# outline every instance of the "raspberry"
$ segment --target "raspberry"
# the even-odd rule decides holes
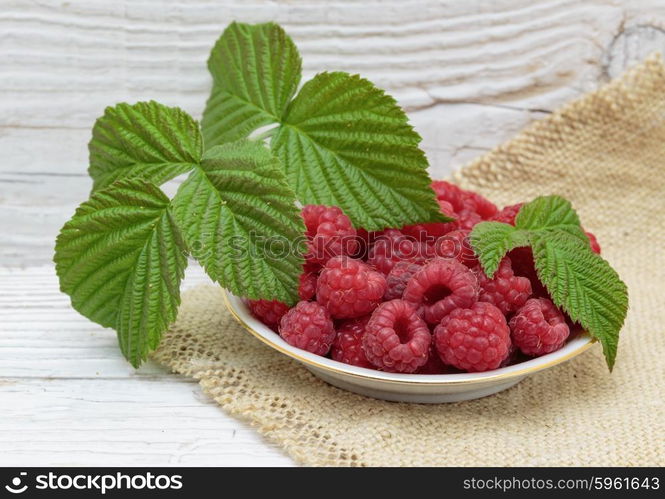
[[[468,239],[469,230],[455,230],[438,239],[435,244],[435,252],[437,256],[444,258],[454,258],[470,268],[475,267],[478,263],[477,259]]]
[[[597,240],[596,236],[592,233],[587,231],[588,232],[584,232],[589,240],[591,248],[594,253],[599,254],[601,253],[601,248]]]
[[[373,368],[373,365],[368,361],[362,348],[362,337],[365,332],[366,326],[371,316],[369,315],[360,318],[343,321],[337,330],[337,335],[333,343],[331,353],[333,360],[360,367]]]
[[[440,322],[434,331],[434,343],[441,358],[445,363],[470,372],[480,372],[498,368],[509,355],[511,342],[509,329],[504,316],[499,309],[490,303],[478,302],[470,308],[459,308],[454,310]]]
[[[386,275],[390,272],[396,263],[400,261],[407,261],[415,263],[423,263],[433,256],[433,250],[426,244],[404,235],[400,230],[389,229],[379,236],[370,250],[367,263],[371,265],[379,271]]]
[[[317,298],[319,303],[326,307],[331,316],[338,319],[359,317],[371,313],[380,302],[386,290],[386,280],[382,274],[373,270],[362,261],[343,256],[336,256],[327,262],[319,277],[317,284]]]
[[[452,204],[449,202],[442,199],[437,199],[437,202],[439,206],[441,213],[442,213],[451,217],[455,217],[455,210]]]
[[[333,256],[348,254],[354,254],[358,248],[358,242],[356,232],[350,220],[338,206],[306,205],[302,210],[302,214],[307,230],[306,235],[308,239],[308,252],[305,258],[309,263],[323,263]]]
[[[518,360],[518,357],[519,351],[512,341],[511,342],[511,346],[510,346],[508,355],[502,362],[499,367],[505,367],[510,365],[514,363]]]
[[[519,211],[524,203],[517,203],[519,204],[510,205],[505,207],[491,218],[490,220],[505,223],[510,225],[514,225],[516,216]]]
[[[317,277],[316,273],[304,271],[299,277],[299,296],[300,300],[307,301],[311,300],[316,294],[316,289]]]
[[[305,262],[303,266],[303,272],[307,272],[318,275],[322,267],[322,264],[314,262],[310,262],[306,261]]]
[[[324,307],[315,302],[301,301],[284,315],[280,321],[279,334],[288,344],[319,355],[326,355],[330,349],[336,335],[332,320]]]
[[[438,238],[446,234],[457,227],[457,221],[452,222],[441,222],[425,223],[413,225],[409,225],[402,228],[401,232],[419,241],[427,242],[429,241],[433,242]],[[450,203],[443,200],[437,200],[442,213],[456,219],[455,213]]]
[[[445,226],[442,230],[444,235],[451,231],[458,229],[459,225],[458,216],[453,207],[451,203],[441,199],[437,200],[439,205],[441,213],[455,219],[454,221],[444,223]]]
[[[437,199],[445,201],[449,203],[455,212],[462,210],[464,207],[464,202],[465,192],[458,186],[446,181],[434,181],[431,185],[432,189],[436,192]]]
[[[357,233],[357,239],[358,243],[356,252],[347,255],[357,259],[366,260],[369,250],[375,239],[378,233],[376,232],[369,232],[363,228],[356,229]]]
[[[508,253],[508,257],[511,259],[512,267],[514,275],[528,278],[531,284],[532,291],[532,295],[540,297],[548,297],[549,293],[538,278],[534,263],[532,249],[529,247],[518,247]]]
[[[248,300],[248,306],[252,314],[270,328],[276,331],[282,317],[287,313],[290,307],[283,303],[275,300]]]
[[[450,259],[436,259],[427,264],[413,276],[407,284],[403,294],[403,299],[419,308],[419,312],[428,323],[436,324],[454,309],[459,307],[466,308],[472,306],[478,299],[478,281],[472,271],[458,261]]]
[[[510,258],[506,256],[501,261],[498,269],[495,273],[493,278],[490,280],[480,267],[476,267],[474,271],[477,277],[480,288],[479,301],[493,304],[505,315],[515,311],[526,303],[532,293],[531,283],[528,278],[514,275]]]
[[[386,301],[402,297],[405,288],[408,282],[414,274],[422,268],[422,265],[410,262],[397,262],[386,278],[387,289],[382,300]]]
[[[357,235],[359,240],[365,243],[368,247],[372,245],[376,240],[379,237],[385,232],[384,230],[378,231],[368,231],[363,228],[357,228]]]
[[[376,367],[384,371],[412,373],[427,362],[431,340],[431,335],[426,324],[418,315],[415,309],[408,303],[402,300],[393,300],[382,303],[373,313],[366,327],[365,333],[362,339],[362,346],[368,360]]]
[[[463,203],[467,209],[475,212],[484,220],[489,220],[499,211],[496,205],[481,195],[477,193],[469,191],[465,191],[463,195]]]
[[[569,327],[563,314],[548,298],[531,298],[524,304],[512,318],[509,323],[514,344],[525,354],[532,356],[540,356],[557,350],[563,346],[570,333]]]
[[[456,214],[457,227],[462,230],[466,230],[470,231],[475,225],[483,221],[480,215],[474,211],[466,209],[463,209]]]
[[[427,362],[424,365],[417,369],[416,374],[429,374],[433,375],[438,374],[445,374],[449,372],[450,368],[444,364],[437,352],[433,341],[430,346],[428,358]]]
[[[440,201],[446,201],[451,206],[453,211],[459,215],[466,213],[462,218],[471,220],[471,213],[475,213],[482,220],[487,220],[494,216],[498,211],[495,205],[481,195],[474,192],[464,190],[455,185],[445,181],[434,181],[431,185],[437,196]],[[446,212],[443,209],[444,213],[451,214]]]

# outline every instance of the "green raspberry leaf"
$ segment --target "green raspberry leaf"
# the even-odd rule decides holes
[[[181,186],[173,201],[175,216],[183,230],[191,252],[212,278],[237,295],[254,299],[262,298],[277,299],[292,305],[298,298],[298,277],[302,270],[305,226],[295,203],[295,196],[287,184],[279,161],[261,144],[246,139],[212,148],[205,153],[202,163]]]
[[[588,243],[563,231],[557,231],[535,239],[533,246],[534,259],[539,278],[547,288],[555,304],[563,308],[574,321],[578,322],[593,336],[601,342],[608,367],[612,371],[616,356],[620,331],[626,317],[628,306],[627,288],[614,269],[601,257],[591,250]]]
[[[296,91],[301,77],[301,58],[294,43],[281,27],[272,23],[249,25],[234,22],[226,29],[213,48],[207,65],[213,77],[213,90],[205,108],[202,123],[207,148],[246,137],[254,130],[265,125],[278,122]]]
[[[523,246],[529,246],[534,238],[543,237],[550,233],[563,232],[588,244],[588,239],[580,225],[580,220],[570,202],[559,196],[553,195],[539,197],[521,207],[516,217],[514,226],[496,222],[483,222],[476,225],[470,235],[470,241],[486,275],[492,278],[504,256],[512,249]]]
[[[516,216],[515,225],[518,229],[528,230],[531,234],[541,234],[550,231],[563,231],[584,242],[588,243],[588,239],[581,227],[579,218],[569,201],[559,196],[553,195],[537,197],[532,201],[523,205]]]
[[[233,23],[225,31],[213,49],[208,64],[213,77],[213,88],[201,123],[207,148],[246,137],[262,126],[276,124],[270,146],[284,167],[289,182],[301,202],[340,206],[358,227],[374,230],[423,222],[450,221],[438,208],[427,171],[427,160],[418,146],[421,139],[409,124],[406,116],[393,99],[368,81],[345,73],[322,73],[306,83],[293,101],[301,76],[301,59],[293,42],[280,27],[272,23],[255,25]]]
[[[524,231],[517,229],[511,225],[498,222],[482,222],[475,225],[470,235],[470,241],[475,253],[478,257],[484,271],[489,278],[492,278],[504,256],[511,250],[520,246],[526,246],[529,244],[528,233]]]
[[[142,177],[158,185],[192,169],[200,160],[203,148],[202,137],[198,123],[182,110],[178,108],[167,107],[151,100],[131,105],[124,103],[106,109],[104,115],[96,121],[89,146],[89,173],[94,180],[93,191],[104,188],[116,180],[123,178]]]
[[[284,165],[287,176],[302,203],[337,205],[350,217],[356,226],[374,230],[422,222],[451,220],[441,213],[430,185],[425,155],[418,147],[421,138],[408,123],[407,117],[392,98],[365,79],[345,73],[320,73],[305,84],[287,111],[282,123],[270,145]]]
[[[63,227],[57,239],[54,259],[62,291],[70,295],[73,307],[83,315],[102,326],[116,328],[121,349],[126,357],[136,368],[158,344],[163,332],[175,320],[180,302],[179,286],[187,263],[184,244],[169,207],[169,199],[154,185],[140,178],[121,180],[93,194],[90,199],[79,206],[74,215]]]
[[[538,277],[548,290],[555,304],[565,310],[573,320],[579,323],[593,336],[601,342],[608,367],[612,370],[616,358],[619,335],[627,313],[628,303],[627,288],[613,268],[602,258],[591,250],[588,239],[580,225],[579,218],[569,201],[559,196],[542,196],[523,206],[516,217],[515,226],[494,222],[481,222],[474,227],[470,236],[471,243],[486,274],[492,277],[505,254],[513,248],[527,245],[532,247]]]

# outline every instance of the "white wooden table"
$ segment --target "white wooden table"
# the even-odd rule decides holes
[[[55,233],[89,192],[86,146],[92,124],[107,105],[149,99],[180,106],[199,117],[211,82],[204,64],[211,46],[229,21],[261,22],[275,19],[293,36],[303,55],[306,77],[326,68],[358,72],[390,91],[406,107],[421,135],[435,176],[442,176],[513,135],[529,122],[602,83],[652,51],[665,49],[665,4],[660,0],[598,0],[390,1],[366,0],[339,2],[328,0],[280,1],[0,0],[0,465],[291,465],[290,460],[246,426],[227,416],[201,393],[196,383],[149,364],[136,371],[121,358],[113,332],[94,325],[71,310],[67,297],[59,293],[51,262]],[[198,267],[188,270],[186,287],[207,280]]]

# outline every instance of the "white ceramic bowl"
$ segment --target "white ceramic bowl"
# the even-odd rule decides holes
[[[353,366],[322,357],[289,345],[277,334],[253,316],[243,300],[225,291],[224,298],[227,307],[240,324],[256,337],[273,348],[299,362],[321,379],[337,387],[367,396],[391,401],[425,403],[456,402],[484,397],[512,387],[527,376],[566,361],[590,348],[594,340],[585,332],[576,333],[561,349],[556,352],[506,367],[480,373],[466,373],[434,375],[390,373]]]

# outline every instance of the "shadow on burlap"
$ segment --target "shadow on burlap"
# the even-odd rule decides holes
[[[605,255],[628,284],[631,308],[621,338],[616,368],[609,375],[599,346],[567,363],[530,377],[511,389],[481,400],[433,406],[384,402],[348,393],[321,382],[300,365],[259,342],[238,325],[224,307],[221,290],[212,286],[199,287],[185,294],[177,323],[168,331],[155,358],[175,372],[198,379],[204,391],[230,414],[242,418],[304,465],[374,466],[393,465],[531,466],[548,465],[665,465],[665,234],[665,66],[655,55],[603,88],[572,103],[461,170],[454,179],[462,186],[480,191],[500,205],[518,202],[543,194],[561,194],[572,201],[587,229],[597,234]]]

